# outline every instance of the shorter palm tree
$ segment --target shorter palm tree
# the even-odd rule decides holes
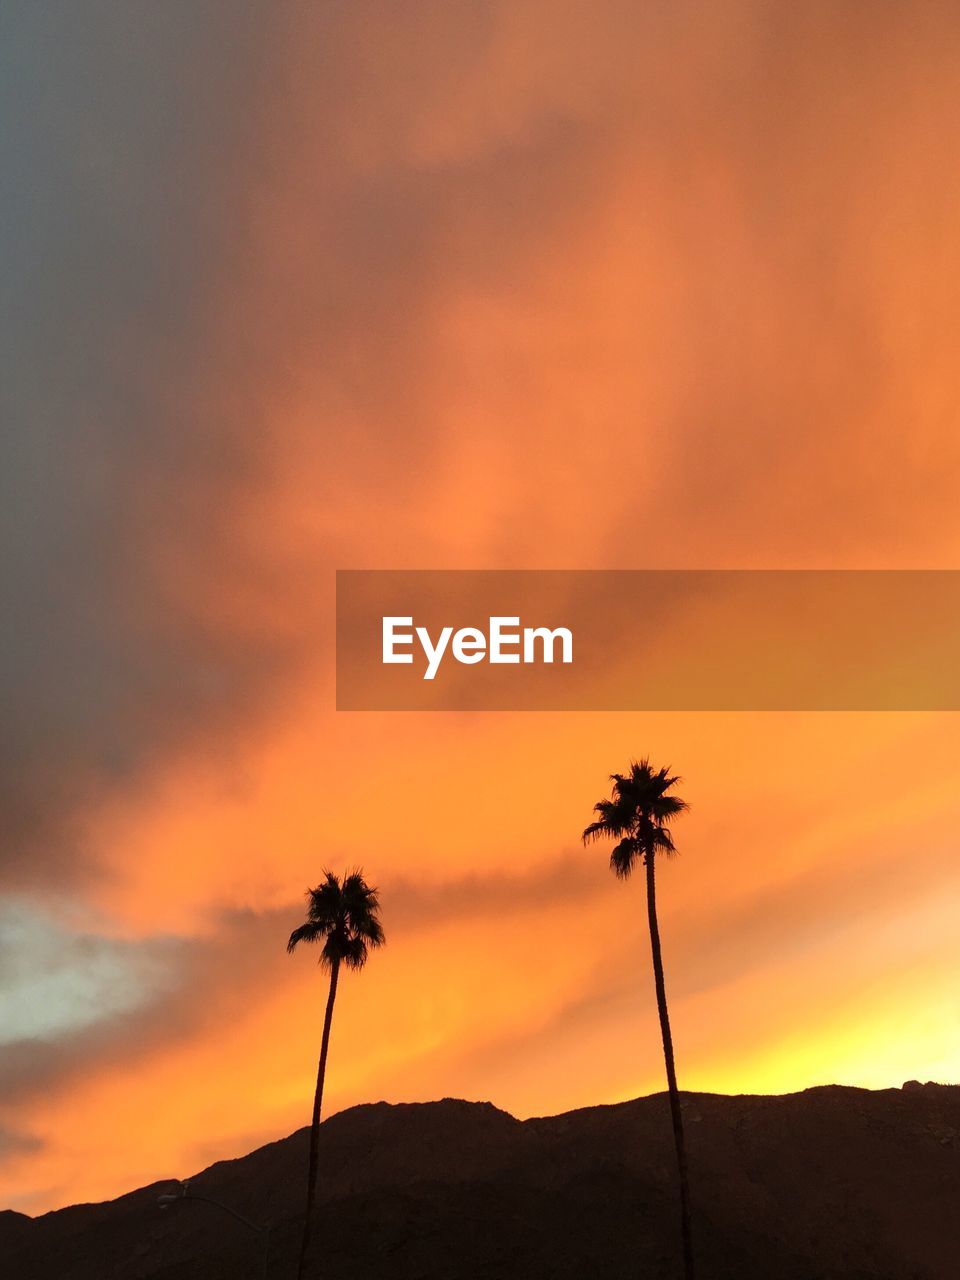
[[[380,906],[376,889],[368,886],[359,869],[339,877],[327,870],[321,885],[307,891],[307,918],[289,937],[286,950],[291,954],[300,943],[322,943],[318,964],[330,971],[330,982],[323,1028],[311,1127],[305,1219],[297,1274],[299,1280],[304,1276],[312,1229],[318,1171],[319,1128],[331,1026],[341,964],[358,971],[365,965],[370,949],[384,945],[385,937],[379,917]]]

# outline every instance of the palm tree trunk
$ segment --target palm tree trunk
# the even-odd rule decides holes
[[[694,1280],[694,1267],[690,1218],[688,1175],[682,1117],[666,997],[660,939],[656,908],[655,885],[655,854],[647,850],[645,857],[648,917],[658,1010],[662,1037],[672,1123],[679,1177],[681,1226],[685,1280]]]
[[[301,1248],[298,1266],[297,1280],[303,1280],[312,1228],[318,1169],[318,1155],[320,1120],[326,1067],[332,1018],[338,983],[339,960],[335,960],[332,965],[329,992],[325,1015],[312,1118],[309,1157],[306,1208]]]

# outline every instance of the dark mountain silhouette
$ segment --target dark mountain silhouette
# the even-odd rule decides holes
[[[318,1228],[325,1280],[548,1280],[674,1279],[680,1275],[673,1143],[667,1098],[660,1096],[521,1122],[488,1104],[449,1100],[428,1104],[362,1106],[339,1114],[322,1124]],[[781,1097],[684,1094],[699,1275],[705,1280],[950,1280],[960,1277],[960,1087],[912,1084],[881,1092],[828,1086]],[[203,1202],[182,1201],[160,1211],[156,1197],[175,1188],[162,1182],[107,1203],[71,1207],[33,1219],[10,1213],[0,1215],[0,1274],[16,1280],[250,1280],[263,1274],[259,1238],[240,1223]],[[296,1268],[309,1131],[303,1130],[240,1159],[217,1163],[191,1181],[191,1191],[216,1198],[253,1220],[273,1223],[270,1278],[289,1280]]]

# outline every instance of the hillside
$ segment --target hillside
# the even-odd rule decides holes
[[[473,1280],[618,1280],[627,1275],[666,1280],[678,1275],[672,1145],[665,1097],[661,1095],[522,1122],[488,1104],[448,1100],[427,1104],[361,1106],[337,1115],[322,1125],[322,1223],[324,1280]],[[955,1280],[960,1273],[960,1087],[931,1084],[877,1092],[828,1086],[782,1097],[684,1095],[701,1280]],[[160,1183],[107,1203],[71,1207],[36,1218],[0,1213],[2,1275],[27,1280],[250,1280],[263,1274],[259,1237],[204,1203],[180,1202],[160,1211],[156,1197],[172,1185]],[[270,1278],[290,1277],[297,1239],[308,1134],[303,1130],[237,1160],[218,1163],[191,1180],[191,1191],[221,1200],[249,1218],[272,1224]]]

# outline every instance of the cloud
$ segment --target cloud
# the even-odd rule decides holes
[[[107,1022],[151,1001],[154,991],[164,984],[172,943],[162,939],[145,944],[124,942],[92,935],[62,932],[53,920],[23,905],[0,904],[0,1056],[6,1046],[25,1039],[46,1042]]]
[[[558,905],[569,905],[590,900],[607,887],[594,868],[584,857],[565,856],[519,870],[514,874],[480,872],[419,883],[401,877],[387,882],[384,901],[389,902],[390,929],[415,931],[461,921],[465,923],[490,916],[526,915]]]
[[[19,1156],[26,1154],[33,1154],[41,1150],[44,1145],[43,1140],[36,1135],[0,1125],[0,1165],[15,1159]]]
[[[3,302],[3,435],[0,441],[0,563],[9,622],[0,641],[4,721],[0,743],[0,810],[5,836],[1,874],[9,884],[49,886],[90,872],[94,854],[84,843],[83,811],[98,794],[119,788],[188,738],[196,742],[256,709],[259,695],[276,675],[288,641],[241,619],[270,604],[270,578],[232,535],[232,523],[257,474],[256,409],[244,395],[243,352],[223,350],[211,309],[231,247],[220,218],[233,183],[226,157],[238,156],[236,103],[245,91],[257,33],[242,8],[227,15],[175,3],[160,10],[140,3],[114,13],[18,6],[4,14],[4,167],[11,195],[0,231],[8,271]],[[189,559],[195,579],[173,578],[173,566]]]
[[[58,963],[39,975],[33,970],[30,955],[24,956],[6,994],[15,1014],[25,998],[51,981],[56,1000],[35,1016],[32,1028],[23,1008],[19,1020],[0,1049],[0,1085],[8,1102],[45,1094],[96,1073],[131,1066],[162,1047],[202,1032],[263,993],[277,978],[283,955],[283,927],[290,913],[274,912],[259,916],[248,912],[227,915],[208,938],[162,938],[120,943],[104,938],[60,937]],[[72,976],[66,981],[56,968],[69,962]],[[76,964],[77,956],[85,956],[85,971]]]

